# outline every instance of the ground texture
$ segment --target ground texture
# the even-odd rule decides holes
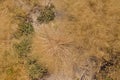
[[[0,80],[120,80],[120,23],[120,0],[0,0]],[[48,16],[44,15],[42,17],[46,20],[41,19],[41,15],[42,15],[42,11],[45,11],[47,5],[48,7],[52,4],[54,7],[52,10],[47,7],[49,14],[47,12],[43,12]],[[21,48],[17,48],[17,52],[14,48],[14,43],[21,47],[25,46]],[[26,25],[21,29],[18,28],[21,23]],[[30,64],[26,67],[28,60],[31,60]],[[20,58],[18,53],[24,57]],[[54,14],[50,12],[50,11],[54,10]],[[41,23],[40,20],[44,20]],[[32,28],[26,28],[30,26]],[[53,14],[53,16],[49,15],[50,14]],[[38,21],[38,16],[40,18]],[[21,32],[23,34],[18,34]],[[22,41],[24,43],[22,46]],[[16,33],[17,30],[19,33]],[[22,50],[18,52],[18,50]],[[36,59],[34,60],[30,58]],[[35,66],[33,69],[33,65]],[[54,16],[55,13],[55,18]]]

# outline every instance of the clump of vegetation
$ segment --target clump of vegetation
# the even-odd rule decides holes
[[[17,54],[19,60],[20,60],[19,62],[23,64],[24,66],[25,64],[26,69],[28,72],[29,78],[32,80],[37,80],[43,77],[47,73],[47,69],[42,66],[42,65],[37,62],[38,61],[32,58],[30,58],[32,57],[28,54],[31,53],[31,46],[32,48],[31,44],[32,44],[31,42],[34,31],[34,29],[31,23],[32,21],[29,17],[23,16],[25,17],[21,16],[18,16],[18,19],[19,17],[21,23],[19,25],[18,23],[18,28],[16,32],[14,34],[14,38],[18,40],[18,43],[15,43],[13,46],[14,49]],[[53,20],[55,15],[53,10],[54,6],[52,5],[48,6],[46,6],[41,12],[41,14],[38,19],[40,23],[46,22],[45,23],[50,21]],[[12,70],[10,69],[9,68],[8,73],[12,73]]]
[[[118,54],[115,55],[113,54],[110,55],[110,60],[106,61],[108,60],[103,59],[102,64],[100,68],[100,70],[97,76],[98,80],[100,77],[100,79],[107,80],[114,80],[113,76],[111,76],[109,75],[115,72],[120,70],[120,55]],[[117,80],[116,78],[115,80]]]
[[[51,4],[46,6],[45,7],[45,8],[41,10],[41,12],[38,18],[37,19],[39,23],[48,23],[53,20],[54,20],[55,16],[54,8],[55,8],[53,4]]]
[[[34,29],[31,23],[25,22],[23,22],[19,24],[18,27],[17,31],[14,33],[14,37],[16,38],[20,38],[22,36],[27,36],[31,34],[33,34],[34,30]]]
[[[28,39],[24,39],[19,43],[14,44],[14,48],[16,52],[17,52],[19,57],[26,57],[29,52],[30,54],[31,48],[31,42],[29,38]]]
[[[32,59],[27,59],[27,67],[29,75],[29,77],[33,80],[37,80],[41,78],[47,73],[47,69],[41,66],[37,61],[38,60]]]

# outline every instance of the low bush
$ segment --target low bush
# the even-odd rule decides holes
[[[34,30],[34,29],[31,23],[30,23],[23,22],[19,24],[18,27],[17,31],[14,33],[14,37],[16,38],[20,38],[22,36],[27,36],[31,34],[33,34]]]
[[[54,5],[50,4],[49,6],[45,6],[45,8],[41,10],[41,12],[38,18],[37,19],[39,23],[47,23],[53,20],[54,20],[55,16],[54,7],[55,9]]]
[[[17,54],[18,52],[18,56],[21,57],[26,57],[29,52],[30,54],[31,48],[31,41],[29,39],[28,37],[28,39],[24,39],[19,43],[14,44],[14,48],[16,52]]]
[[[27,67],[29,75],[29,77],[33,80],[37,80],[41,78],[47,73],[47,69],[40,65],[37,61],[38,60],[32,59],[28,59],[27,62]]]

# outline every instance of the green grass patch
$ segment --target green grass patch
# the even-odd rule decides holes
[[[45,8],[41,10],[41,12],[38,18],[37,19],[39,23],[48,23],[53,20],[54,20],[55,16],[54,7],[55,9],[54,5],[50,4],[52,5],[46,6],[45,7]]]

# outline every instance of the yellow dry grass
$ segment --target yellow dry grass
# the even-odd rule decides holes
[[[41,64],[42,64],[47,67],[49,72],[50,72],[51,76],[48,80],[73,80],[80,77],[81,73],[77,72],[78,68],[84,65],[89,58],[89,57],[94,56],[98,58],[99,59],[106,58],[104,59],[109,60],[109,54],[106,53],[106,49],[111,49],[115,51],[120,53],[120,1],[118,0],[82,0],[52,0],[52,3],[55,5],[56,9],[56,19],[52,22],[48,24],[44,24],[36,26],[38,27],[33,39],[32,52],[32,56],[37,58]],[[16,5],[16,2],[20,0],[6,0],[0,3],[0,58],[0,70],[1,72],[1,66],[8,64],[12,63],[10,62],[16,63],[14,60],[18,59],[16,58],[14,59],[10,57],[10,58],[7,63],[5,61],[2,55],[4,54],[6,50],[13,52],[11,48],[12,44],[11,36],[12,32],[14,32],[17,26],[13,16],[17,15],[15,14],[25,15],[29,10],[31,8],[36,4],[43,4],[47,3],[43,0],[21,0],[22,1],[29,4],[25,5],[23,4],[22,8]],[[0,73],[0,80],[14,80],[13,76],[14,78],[15,75],[16,79],[15,80],[29,80],[28,76],[26,71],[24,71],[24,66],[17,64],[17,66],[11,66],[14,67],[15,72],[12,76],[8,75],[4,72],[3,74]],[[118,71],[111,73],[110,76],[114,79],[119,80],[120,78],[120,77],[116,75],[120,74],[120,73],[119,69]],[[76,70],[73,69],[76,68]]]

